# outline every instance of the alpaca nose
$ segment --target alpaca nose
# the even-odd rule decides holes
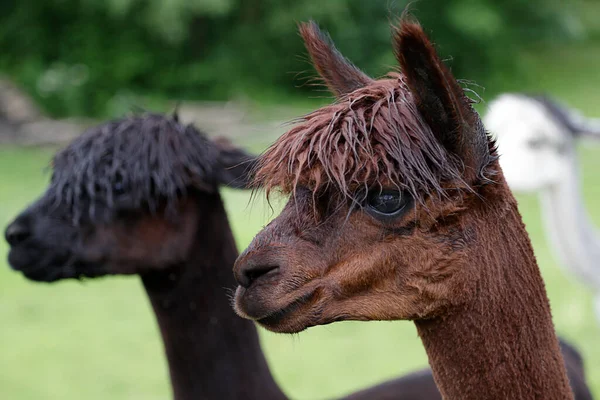
[[[252,259],[240,260],[239,258],[234,267],[234,276],[239,285],[245,288],[249,288],[256,280],[268,274],[274,274],[279,270],[279,266],[269,263],[261,262],[261,260]]]
[[[5,233],[5,239],[11,246],[15,246],[24,241],[31,236],[31,232],[28,226],[21,219],[17,219],[6,228]]]

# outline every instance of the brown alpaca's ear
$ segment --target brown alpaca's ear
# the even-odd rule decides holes
[[[471,106],[471,102],[449,70],[439,58],[432,44],[427,37],[422,28],[417,22],[403,21],[399,27],[394,27],[393,38],[394,51],[418,109],[424,120],[428,123],[439,142],[452,154],[458,157],[466,167],[464,172],[467,182],[473,182],[477,177],[480,171],[484,167],[489,154],[487,137],[478,115]]]
[[[246,189],[250,187],[250,176],[256,164],[256,156],[247,153],[240,148],[236,147],[227,139],[221,137],[215,138],[214,142],[217,146],[219,152],[217,172],[217,180],[219,184],[238,189]]]
[[[372,79],[365,74],[356,67],[339,52],[329,37],[321,31],[314,21],[299,24],[299,30],[312,61],[315,68],[320,75],[331,92],[338,97],[345,95],[372,82]]]

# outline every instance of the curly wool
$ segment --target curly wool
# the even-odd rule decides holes
[[[52,162],[53,176],[48,195],[54,204],[66,205],[73,220],[78,222],[83,216],[95,220],[108,218],[118,209],[136,209],[144,205],[153,210],[163,202],[169,206],[190,187],[216,188],[214,181],[214,167],[217,163],[218,150],[214,144],[193,126],[179,123],[176,116],[171,117],[148,113],[109,122],[87,130],[67,147],[56,154]]]
[[[300,119],[298,124],[279,138],[259,159],[254,175],[254,185],[266,189],[268,195],[275,187],[287,194],[294,193],[298,187],[308,188],[316,195],[334,185],[332,191],[341,193],[344,197],[355,201],[364,188],[394,186],[409,191],[416,200],[423,201],[424,197],[433,193],[444,196],[443,182],[462,182],[462,176],[459,164],[455,162],[435,139],[430,127],[422,120],[402,75],[397,73],[391,73],[388,78],[356,90],[333,104],[317,110]]]

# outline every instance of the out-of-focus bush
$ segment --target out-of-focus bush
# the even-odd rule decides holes
[[[379,75],[395,64],[389,44],[389,22],[401,13],[408,1],[375,0],[118,0],[3,0],[0,4],[0,70],[12,77],[37,99],[50,114],[58,116],[73,115],[103,116],[116,113],[141,95],[159,98],[195,99],[224,99],[243,94],[266,101],[273,93],[283,96],[312,88],[297,77],[312,77],[296,27],[296,22],[312,18],[329,31],[344,54],[369,73]],[[452,70],[460,77],[485,82],[518,67],[518,52],[525,47],[548,41],[563,40],[581,31],[574,2],[555,0],[422,0],[412,4],[411,9],[434,38],[444,56],[452,56]]]

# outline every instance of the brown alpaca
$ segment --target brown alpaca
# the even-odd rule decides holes
[[[282,136],[262,156],[254,179],[268,192],[277,187],[291,197],[281,214],[257,235],[246,251],[238,259],[233,270],[239,285],[235,295],[235,310],[274,332],[298,332],[312,326],[344,320],[413,320],[424,343],[438,388],[445,399],[572,399],[545,289],[525,227],[498,164],[495,147],[459,84],[441,61],[418,23],[405,21],[393,31],[393,46],[402,71],[379,80],[372,80],[342,57],[314,24],[303,24],[300,31],[317,70],[339,100],[302,118],[296,126]]]
[[[10,264],[31,280],[49,282],[73,278],[136,274],[140,276],[159,325],[168,361],[174,398],[178,400],[214,399],[286,399],[271,375],[261,350],[258,335],[253,323],[240,318],[232,311],[226,290],[236,285],[230,270],[238,254],[219,191],[219,185],[243,187],[247,180],[247,166],[254,158],[222,141],[212,142],[191,126],[185,126],[172,119],[155,113],[106,123],[89,130],[56,155],[53,162],[53,179],[46,191],[35,203],[20,214],[6,229],[6,238],[11,246],[9,257]],[[411,396],[413,387],[423,387],[420,376],[410,375],[390,384],[397,390]],[[377,388],[353,395],[352,399],[378,400],[387,397],[387,388]],[[430,375],[425,385],[435,393],[435,385]]]

